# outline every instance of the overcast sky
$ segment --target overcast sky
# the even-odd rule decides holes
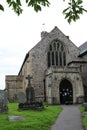
[[[75,24],[74,22],[69,25],[65,19],[62,13],[62,11],[65,7],[65,5],[62,1],[62,0],[58,2],[57,0],[50,0],[51,2],[50,8],[43,8],[43,10],[41,12],[37,13],[33,11],[33,8],[27,8],[27,6],[25,5],[23,6],[24,10],[22,15],[18,16],[6,5],[3,0],[0,0],[0,2],[2,2],[5,7],[5,12],[1,12],[0,10],[0,89],[4,89],[5,87],[5,75],[17,75],[23,62],[25,56],[27,52],[39,42],[41,38],[40,39],[40,35],[41,31],[45,31],[49,32],[56,26],[66,35],[70,37],[71,41],[77,46],[79,46],[86,41],[87,41],[87,16],[86,12]],[[85,3],[86,4],[87,6],[87,3]]]

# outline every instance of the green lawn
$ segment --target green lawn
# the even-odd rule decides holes
[[[10,103],[8,104],[9,108],[9,113],[7,114],[0,114],[0,130],[49,130],[51,126],[54,122],[59,114],[62,110],[63,109],[59,106],[51,106],[45,107],[45,109],[41,111],[28,110],[24,110],[18,111],[18,104],[16,103]],[[8,120],[8,116],[13,116],[11,115],[19,116],[23,116],[25,119],[25,121],[10,121]]]
[[[87,130],[87,116],[84,116],[83,112],[84,114],[84,107],[81,107],[80,110],[82,114],[83,125],[85,129],[86,130]]]

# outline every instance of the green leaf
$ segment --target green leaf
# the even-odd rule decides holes
[[[34,7],[34,9],[36,12],[41,11],[41,7],[37,4],[35,4]]]
[[[13,5],[14,2],[10,2],[9,5],[9,7]]]
[[[72,0],[72,3],[75,4],[76,3],[75,0]]]
[[[26,3],[28,3],[28,0],[26,0]]]
[[[87,12],[87,10],[83,8],[81,9],[86,12]]]
[[[13,2],[13,9],[16,10],[16,4],[17,3]]]
[[[17,4],[21,6],[21,4],[20,0],[16,0],[16,2],[19,3]]]
[[[7,3],[10,4],[11,2],[11,0],[7,0]]]
[[[0,10],[4,11],[4,7],[0,4]]]
[[[76,20],[80,19],[79,15],[76,15]]]
[[[69,12],[64,15],[66,15],[65,18],[65,20],[68,16],[69,18],[70,13]]]
[[[63,11],[64,14],[70,7],[69,7],[65,9]]]
[[[74,22],[75,20],[76,22],[76,18],[74,14],[72,18]]]
[[[71,6],[71,5],[70,1],[68,4]]]
[[[72,19],[70,17],[68,20],[69,25],[70,24]]]
[[[30,0],[30,3],[29,1],[28,6],[32,6],[33,7],[35,3],[34,1],[34,4],[32,0]]]
[[[84,2],[82,0],[78,0],[77,2],[78,4],[82,4]]]
[[[79,14],[83,14],[83,9],[81,7],[78,12]]]

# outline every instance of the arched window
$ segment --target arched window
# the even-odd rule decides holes
[[[52,42],[49,46],[49,49],[47,57],[49,58],[47,58],[48,60],[48,67],[55,66],[62,67],[66,66],[66,56],[64,44],[58,40],[55,40],[53,41]]]

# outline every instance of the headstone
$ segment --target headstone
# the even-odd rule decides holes
[[[35,99],[35,93],[34,89],[31,84],[31,80],[32,76],[31,78],[29,74],[26,78],[28,81],[28,85],[26,89],[26,96],[25,98],[25,94],[21,92],[21,94],[20,92],[18,97],[19,105],[19,109],[33,109],[42,110],[43,108],[43,103],[41,102],[36,102]]]
[[[18,103],[25,103],[26,101],[26,96],[24,92],[19,92],[18,95]]]
[[[26,78],[28,81],[28,85],[26,89],[26,93],[27,103],[31,103],[31,102],[35,101],[35,94],[34,89],[31,85],[31,81],[32,77],[31,78],[29,74]]]
[[[27,103],[31,103],[31,102],[35,101],[35,95],[34,88],[31,86],[26,88],[26,93]]]
[[[7,102],[8,104],[7,94],[4,90],[0,90],[0,113],[8,113],[8,109]]]

